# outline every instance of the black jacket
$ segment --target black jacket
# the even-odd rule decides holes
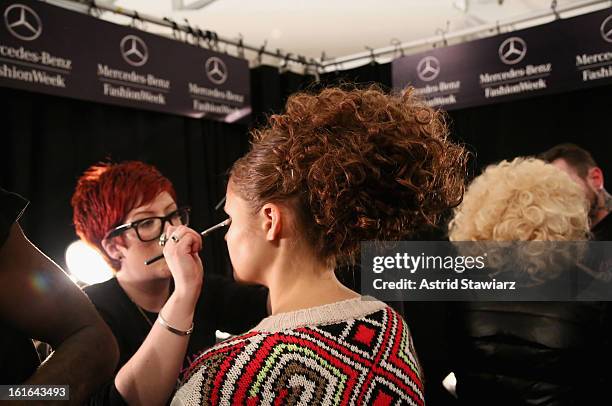
[[[590,405],[609,404],[603,396],[609,391],[610,357],[608,347],[608,312],[606,303],[580,302],[567,303],[553,302],[473,302],[454,304],[450,313],[455,333],[453,341],[453,370],[457,379],[457,394],[462,405],[544,405],[548,406],[569,405]]]

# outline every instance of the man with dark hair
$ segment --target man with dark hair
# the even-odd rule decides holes
[[[589,216],[591,220],[591,230],[597,240],[612,241],[612,215],[609,215],[612,210],[612,196],[604,189],[604,178],[603,171],[599,167],[589,152],[574,144],[568,143],[564,143],[555,146],[541,154],[539,158],[551,163],[567,173],[582,187],[589,202],[590,206]]]

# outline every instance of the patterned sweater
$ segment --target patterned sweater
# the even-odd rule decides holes
[[[423,388],[420,369],[408,327],[403,319],[391,308],[369,296],[267,317],[251,331],[223,342],[202,353],[194,362],[184,376],[184,383],[172,401],[172,406],[209,404],[216,405],[327,405],[346,404],[357,405],[368,404],[383,405],[394,404],[424,405]]]

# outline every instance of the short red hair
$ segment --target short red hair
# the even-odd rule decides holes
[[[176,193],[171,182],[158,171],[154,166],[138,161],[127,161],[119,163],[102,163],[94,165],[87,169],[79,179],[71,201],[73,209],[73,220],[77,235],[84,241],[98,250],[113,269],[118,270],[120,266],[120,262],[109,257],[103,248],[101,242],[108,231],[117,226],[123,224],[128,213],[136,207],[151,202],[156,196],[165,191],[176,201]]]

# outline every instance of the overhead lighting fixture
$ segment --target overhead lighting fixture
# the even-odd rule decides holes
[[[196,10],[204,8],[212,3],[217,0],[196,0],[191,2],[187,2],[184,0],[172,0],[172,10]]]

